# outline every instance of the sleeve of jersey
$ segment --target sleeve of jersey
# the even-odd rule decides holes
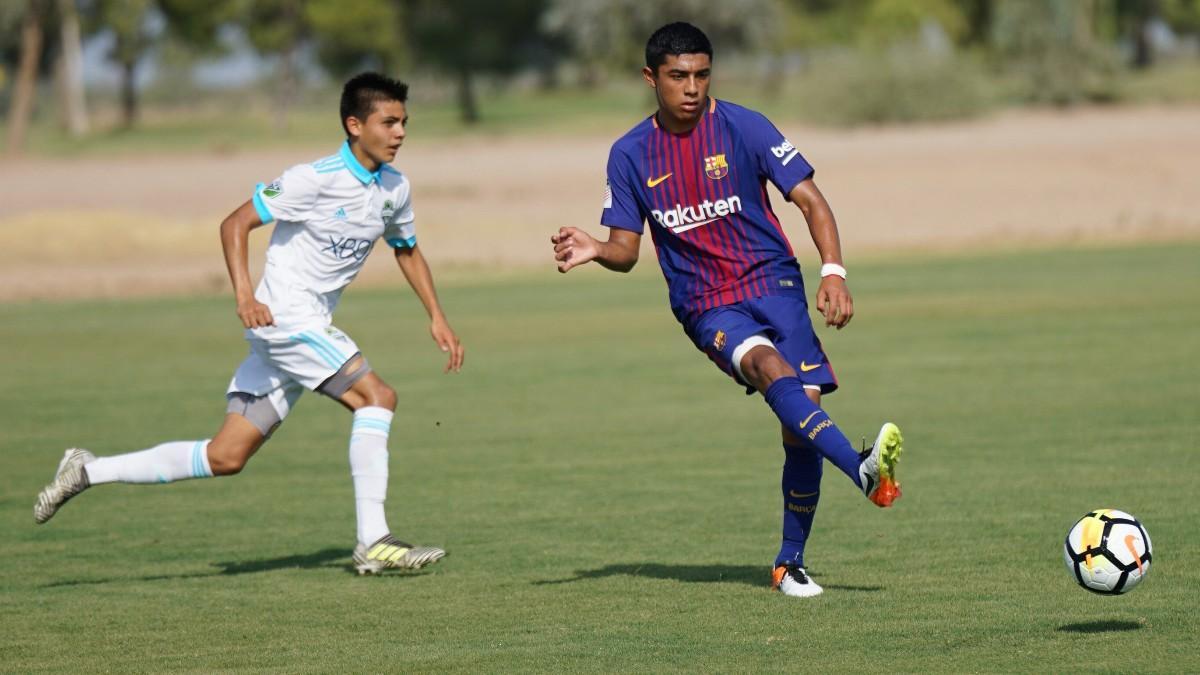
[[[252,200],[257,213],[262,223],[266,224],[276,220],[299,222],[306,220],[311,214],[319,192],[319,181],[315,170],[309,165],[297,165],[287,170],[277,179],[269,184],[259,183],[256,187]]]
[[[395,249],[415,248],[417,241],[415,230],[415,218],[411,203],[411,198],[406,198],[403,204],[385,228],[383,236],[387,244]]]
[[[761,174],[766,176],[786,198],[795,186],[814,175],[815,170],[801,154],[765,116],[755,114],[747,118],[743,128],[750,150],[757,159]]]
[[[614,147],[610,152],[607,168],[607,180],[601,220],[602,225],[628,230],[639,234],[643,233],[644,221],[633,192],[636,181],[634,167],[628,157]]]

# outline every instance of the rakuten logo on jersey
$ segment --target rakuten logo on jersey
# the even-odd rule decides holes
[[[740,199],[736,194],[727,198],[714,201],[706,200],[697,205],[687,206],[676,204],[674,208],[665,212],[654,209],[651,214],[658,223],[677,234],[696,228],[732,214],[741,212],[742,206]]]

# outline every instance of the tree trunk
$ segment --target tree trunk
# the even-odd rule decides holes
[[[61,23],[61,53],[59,61],[58,74],[60,85],[60,94],[65,126],[71,136],[77,138],[87,134],[90,126],[87,112],[82,69],[82,54],[79,17],[73,0],[58,0],[58,7]]]
[[[480,121],[480,117],[474,87],[474,76],[469,66],[460,66],[458,76],[458,95],[461,118],[466,125],[474,125]]]
[[[290,44],[283,49],[280,55],[278,85],[275,104],[276,132],[282,134],[288,130],[289,124],[289,114],[291,105],[294,98],[294,92],[296,85],[295,66],[294,62],[296,50],[294,44]]]
[[[21,48],[19,65],[8,117],[9,123],[7,143],[8,151],[13,154],[20,154],[24,148],[34,101],[38,64],[41,52],[43,38],[41,17],[37,1],[30,0],[27,4],[21,31]]]
[[[136,86],[136,60],[128,60],[121,63],[122,74],[121,79],[121,96],[123,116],[123,126],[127,129],[131,128],[136,124],[138,116],[138,106]]]

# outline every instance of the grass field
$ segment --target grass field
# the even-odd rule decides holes
[[[66,446],[80,444],[107,455],[211,433],[223,410],[222,389],[244,350],[228,298],[1,306],[0,471],[0,669],[6,672],[123,671],[419,672],[608,671],[1187,672],[1200,670],[1196,647],[1200,507],[1195,490],[1200,312],[1200,245],[1185,245],[894,261],[853,268],[858,316],[846,332],[822,335],[844,388],[826,404],[848,436],[871,435],[887,417],[905,429],[904,497],[892,511],[874,509],[831,468],[807,558],[826,594],[803,602],[768,593],[765,583],[778,540],[780,451],[773,417],[757,397],[746,397],[689,345],[665,307],[665,289],[653,266],[625,278],[589,268],[560,279],[554,272],[444,288],[442,298],[469,350],[466,370],[448,378],[408,292],[349,292],[338,319],[402,396],[392,439],[390,519],[398,535],[447,547],[452,556],[424,574],[361,579],[350,572],[354,508],[345,450],[349,419],[339,406],[310,395],[242,475],[166,486],[106,486],[83,494],[43,528],[32,525],[32,502]],[[1075,586],[1061,563],[1061,540],[1075,519],[1099,506],[1124,509],[1144,520],[1156,548],[1149,579],[1127,597],[1097,597]]]

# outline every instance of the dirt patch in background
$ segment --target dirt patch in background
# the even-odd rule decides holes
[[[848,261],[889,251],[947,251],[1103,242],[1200,239],[1200,107],[1006,113],[986,120],[947,125],[835,131],[784,123],[778,125],[817,168],[817,181],[837,213]],[[221,218],[248,197],[257,182],[268,182],[288,166],[334,152],[338,138],[328,146],[283,152],[0,162],[0,300],[119,296],[220,290],[228,286],[216,232]],[[395,162],[413,181],[419,241],[436,270],[470,269],[475,273],[529,266],[551,267],[548,237],[560,225],[578,225],[596,232],[608,149],[614,138],[638,120],[633,115],[627,124],[601,136],[562,138],[469,136],[425,142],[415,133]],[[815,258],[799,212],[773,193],[772,199],[803,261]],[[388,255],[375,254],[362,275],[366,283],[400,282]],[[252,267],[260,268],[266,232],[252,234]]]

